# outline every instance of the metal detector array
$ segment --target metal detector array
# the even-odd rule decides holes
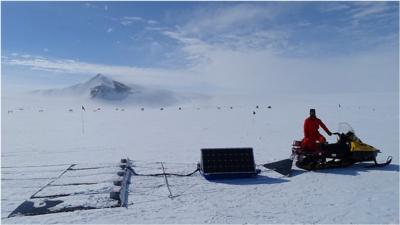
[[[53,213],[68,212],[79,210],[100,209],[104,208],[127,207],[129,185],[132,173],[128,168],[130,165],[130,159],[121,159],[121,163],[107,166],[95,166],[89,167],[86,165],[73,164],[63,171],[59,176],[52,180],[33,194],[29,199],[25,201],[9,214],[8,217],[21,216],[29,216]]]
[[[193,163],[171,163],[168,168],[161,162],[150,163],[148,162],[137,162],[127,159],[121,159],[121,163],[109,164],[106,166],[97,164],[83,165],[79,164],[65,165],[65,169],[61,170],[58,175],[51,179],[48,183],[37,190],[30,198],[26,200],[8,215],[8,217],[23,216],[29,216],[85,210],[122,207],[149,202],[156,202],[168,198],[173,199],[182,195],[187,194],[188,190],[194,187],[185,185],[190,177],[196,173],[199,169],[191,170],[197,166]],[[169,185],[171,181],[178,184]],[[42,166],[34,166],[39,168]]]

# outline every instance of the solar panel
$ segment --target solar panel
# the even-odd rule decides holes
[[[205,148],[201,150],[201,171],[204,176],[208,179],[217,178],[215,179],[224,178],[234,178],[247,177],[256,174],[256,170],[254,161],[253,150],[252,148]]]

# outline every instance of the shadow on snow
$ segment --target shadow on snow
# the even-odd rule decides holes
[[[235,185],[249,185],[268,184],[275,184],[289,182],[289,180],[280,178],[274,178],[261,175],[259,175],[253,178],[232,179],[224,179],[208,180],[211,182],[228,184]]]
[[[399,165],[395,164],[390,164],[386,166],[382,167],[367,167],[373,165],[374,164],[368,163],[359,163],[345,168],[341,168],[327,169],[315,171],[313,172],[320,173],[330,173],[344,175],[348,175],[355,176],[360,174],[360,172],[379,171],[384,171],[399,172]]]

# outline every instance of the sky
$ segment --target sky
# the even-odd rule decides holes
[[[358,92],[399,92],[399,2],[106,2],[3,2],[1,4],[1,41],[2,89],[17,87],[64,86],[79,82],[101,73],[123,81],[178,90],[201,92],[229,92],[262,94],[272,92],[294,93],[298,92],[315,93]]]

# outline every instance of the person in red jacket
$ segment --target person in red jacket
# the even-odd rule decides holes
[[[305,120],[304,125],[304,137],[302,141],[302,147],[309,150],[315,150],[317,149],[319,144],[325,143],[326,141],[325,137],[321,135],[318,130],[321,126],[330,137],[332,134],[326,126],[320,119],[316,117],[316,113],[315,109],[310,109],[310,116]]]

